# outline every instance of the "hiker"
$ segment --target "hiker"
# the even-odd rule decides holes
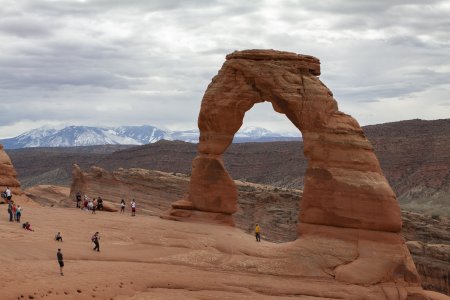
[[[16,216],[17,218],[16,214],[17,208],[15,203],[13,201],[12,207],[11,211],[12,210],[13,219],[16,220]]]
[[[93,202],[91,198],[88,202],[87,207],[88,210],[92,210],[93,208]]]
[[[30,231],[34,231],[31,227],[31,225],[28,221],[23,224],[22,225],[23,229],[29,230]]]
[[[55,236],[55,240],[58,241],[63,242],[62,236],[61,235],[59,231]]]
[[[62,277],[63,275],[63,270],[64,264],[63,259],[63,255],[60,248],[58,248],[57,257],[58,262],[60,267],[60,273]]]
[[[5,192],[7,200],[10,201],[11,201],[12,198],[12,194],[10,189],[8,188],[10,187],[6,187],[6,188]]]
[[[12,207],[12,202],[11,200],[8,204],[8,211],[10,219],[10,220],[8,221],[13,222],[13,218]]]
[[[87,210],[88,208],[88,199],[87,195],[84,195],[84,197],[83,208],[81,209]]]
[[[256,223],[255,228],[255,233],[256,241],[259,242],[260,242],[260,228],[258,223]]]
[[[96,249],[99,253],[100,250],[99,249],[99,241],[100,237],[99,236],[99,232],[97,232],[92,236],[91,240],[95,245],[96,246],[92,249],[95,251]]]
[[[81,208],[81,193],[79,190],[76,194],[76,204],[77,206],[75,207],[80,208]]]
[[[92,214],[93,214],[97,213],[95,212],[97,207],[97,202],[95,197],[92,202]]]
[[[132,217],[133,216],[135,216],[136,208],[136,203],[134,198],[131,202]]]
[[[98,197],[97,200],[97,209],[99,210],[103,210],[103,199],[100,197]]]
[[[121,204],[120,202],[121,208],[120,213],[124,213],[126,204],[125,203],[124,199],[121,199]]]
[[[16,221],[19,222],[20,222],[21,215],[22,213],[22,209],[20,205],[18,205],[16,209]]]

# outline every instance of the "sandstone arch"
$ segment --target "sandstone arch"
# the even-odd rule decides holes
[[[214,213],[214,218],[225,220],[236,211],[237,191],[233,181],[227,172],[222,161],[222,155],[231,143],[235,134],[241,126],[246,111],[250,110],[254,104],[269,100],[276,112],[283,113],[302,133],[304,141],[304,153],[309,162],[304,183],[304,192],[299,219],[301,223],[318,224],[342,227],[397,232],[401,229],[400,210],[394,193],[383,175],[378,161],[370,144],[356,120],[340,111],[332,93],[317,77],[320,73],[320,61],[315,57],[271,50],[244,50],[227,55],[225,63],[209,85],[203,98],[198,120],[200,139],[197,158],[194,158],[189,193],[187,199],[174,204],[174,208],[190,209],[197,211]],[[184,214],[178,212],[178,216],[191,216],[192,212]]]

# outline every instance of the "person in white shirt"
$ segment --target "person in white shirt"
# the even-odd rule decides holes
[[[131,204],[132,216],[135,216],[136,208],[136,203],[134,199],[131,201]]]
[[[6,196],[9,202],[11,200],[12,196],[11,190],[10,190],[8,186],[5,191],[6,195]]]

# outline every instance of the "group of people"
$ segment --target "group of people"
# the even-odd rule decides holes
[[[5,191],[1,193],[2,198],[6,200],[8,204],[8,211],[11,222],[15,221],[19,222],[22,214],[22,209],[20,205],[16,205],[12,199],[12,195],[11,191],[8,186]],[[101,197],[95,198],[91,200],[84,194],[84,199],[83,206],[81,206],[81,194],[79,191],[76,195],[77,208],[85,209],[86,210],[91,210],[94,214],[96,209],[103,210],[103,201]],[[93,250],[99,252],[100,250],[100,246],[99,242],[100,238],[99,232],[95,232],[91,238],[91,242],[95,244]],[[61,248],[58,248],[57,255],[57,260],[60,267],[60,275],[63,276],[63,272],[64,262],[62,253]],[[260,234],[260,228],[259,224],[255,224],[255,233],[256,241],[259,242],[261,241]],[[131,209],[131,215],[135,217],[136,211],[136,202],[134,198],[130,203]],[[125,213],[126,204],[124,199],[121,199],[120,206],[120,213]],[[25,229],[30,231],[34,231],[31,227],[31,225],[28,221],[21,225]],[[63,242],[62,236],[59,231],[55,236],[55,241]]]
[[[9,221],[12,222],[17,221],[15,222],[20,222],[21,217],[22,213],[22,208],[20,205],[16,205],[13,200],[9,200],[8,203],[8,207]]]
[[[83,210],[87,210],[92,211],[92,214],[96,214],[96,210],[103,210],[103,199],[100,197],[89,199],[87,195],[84,195],[84,199],[82,203],[82,197],[81,192],[77,192],[76,195],[76,207],[81,209]]]
[[[10,188],[6,186],[6,189],[1,193],[1,197],[5,200],[8,205],[7,207],[7,211],[9,216],[9,221],[12,222],[20,222],[23,210],[23,208],[12,200],[12,193]],[[26,222],[22,224],[22,228],[23,228],[30,231],[35,231],[31,228],[31,224],[28,222]]]

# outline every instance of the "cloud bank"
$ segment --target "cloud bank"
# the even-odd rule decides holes
[[[352,115],[363,125],[414,118],[433,119],[450,118],[450,1],[384,1],[330,0],[317,2],[288,0],[275,1],[187,0],[171,1],[67,0],[0,0],[0,40],[2,47],[0,54],[0,138],[14,136],[26,130],[46,124],[73,124],[109,126],[150,124],[175,130],[194,128],[204,90],[223,63],[225,55],[235,50],[267,48],[313,55],[322,60],[322,80],[333,92],[341,110]],[[295,129],[284,116],[271,111],[270,105],[258,104],[245,118],[246,125],[259,125],[275,131],[291,131]]]

